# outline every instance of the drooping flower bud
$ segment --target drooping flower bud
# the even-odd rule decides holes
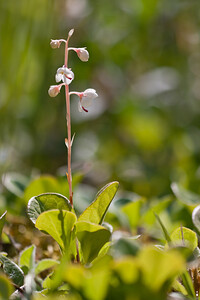
[[[76,48],[76,50],[75,50],[77,54],[81,61],[86,62],[88,61],[89,57],[89,53],[86,49],[85,47],[83,48]]]
[[[79,111],[81,112],[83,111],[87,112],[89,111],[85,108],[87,108],[92,105],[93,101],[97,96],[98,98],[98,95],[94,89],[90,88],[88,90],[87,88],[84,92],[80,93],[79,94],[80,99],[78,109],[79,107]]]
[[[61,41],[59,40],[55,40],[51,39],[50,46],[54,49],[59,48],[61,43]]]
[[[62,80],[65,84],[69,85],[72,81],[74,78],[74,74],[71,70],[64,66],[60,68],[59,67],[55,76],[55,78],[56,82],[60,82]]]
[[[54,85],[50,86],[50,87],[48,91],[49,96],[52,97],[56,97],[60,92],[60,88],[61,90],[62,85]]]

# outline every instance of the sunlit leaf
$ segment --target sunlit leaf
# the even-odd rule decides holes
[[[35,257],[36,247],[33,245],[29,247],[24,250],[20,253],[19,262],[20,267],[25,266],[30,270],[34,268],[35,264]]]
[[[138,225],[141,218],[141,214],[140,210],[143,202],[144,202],[144,200],[143,198],[134,202],[130,202],[122,207],[121,209],[126,215],[129,221],[131,227],[139,226]]]
[[[73,212],[65,211],[67,210],[62,210],[54,209],[56,210],[51,210],[44,212],[40,214],[36,221],[35,226],[40,230],[44,231],[53,237],[61,247],[62,251],[66,251],[65,250],[70,252],[70,247],[72,236],[72,230],[76,221],[76,216]]]
[[[42,212],[54,209],[61,209],[71,211],[72,207],[69,200],[64,196],[60,194],[54,193],[44,193],[46,194],[41,194],[37,196],[32,197],[29,201],[28,203],[27,210],[28,215],[32,222],[35,223],[38,217]]]
[[[110,231],[105,228],[102,226],[87,222],[81,221],[76,223],[76,231],[77,237],[81,245],[81,249],[83,254],[84,262],[88,263],[95,259],[103,245],[109,241],[111,235]]]
[[[53,267],[59,264],[59,262],[53,259],[43,259],[39,261],[36,265],[35,269],[35,273],[36,275],[43,271]]]
[[[19,268],[17,264],[16,264],[12,261],[6,257],[4,255],[0,254],[0,261],[3,265],[3,269],[4,271],[8,276],[15,284],[19,286],[23,285],[24,280],[24,276],[23,271]]]
[[[14,289],[12,285],[11,284],[10,280],[5,276],[2,273],[0,276],[0,300],[6,300],[10,299],[10,295],[11,295]]]
[[[108,184],[101,189],[97,195],[95,199],[90,205],[80,216],[78,220],[80,221],[84,221],[93,223],[97,224],[101,224],[110,204],[114,197],[117,191],[119,184],[118,182],[113,182]]]
[[[169,287],[170,283],[175,279],[175,277],[185,270],[185,263],[183,257],[175,251],[171,251],[165,252],[157,249],[154,247],[150,246],[141,250],[138,257],[142,272],[144,283],[148,286],[153,290],[157,290]]]
[[[196,233],[190,229],[189,229],[185,227],[180,227],[176,229],[175,229],[171,235],[170,237],[171,239],[172,245],[179,246],[183,245],[182,246],[190,248],[192,250],[194,250],[198,245],[198,241]]]

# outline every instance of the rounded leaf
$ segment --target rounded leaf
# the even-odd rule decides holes
[[[60,194],[56,193],[44,193],[33,197],[29,200],[27,210],[28,215],[31,221],[35,224],[36,221],[38,217],[42,212],[54,209],[61,209],[69,211],[73,210],[69,200],[64,196]]]
[[[73,212],[65,211],[67,210],[62,210],[54,209],[56,210],[51,210],[44,212],[40,214],[36,221],[35,226],[40,230],[44,231],[53,237],[57,242],[60,246],[63,251],[67,249],[69,253],[69,248],[71,243],[72,235],[72,230],[77,219],[76,220],[76,216]]]
[[[196,233],[190,229],[189,229],[185,227],[180,227],[173,231],[173,232],[170,237],[171,239],[172,245],[179,246],[187,247],[188,248],[192,250],[194,250],[198,245],[198,241]]]

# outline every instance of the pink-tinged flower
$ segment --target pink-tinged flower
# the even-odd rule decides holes
[[[65,84],[69,85],[72,81],[74,78],[74,74],[71,70],[64,66],[58,69],[56,74],[55,77],[56,82],[60,82],[62,80]]]
[[[62,41],[60,40],[55,40],[51,39],[50,46],[54,49],[59,48]]]
[[[79,94],[80,99],[79,101],[78,108],[80,112],[84,112],[82,111],[88,112],[87,108],[91,106],[93,102],[93,101],[97,96],[98,98],[98,95],[94,89],[90,88],[88,90],[87,88],[84,92],[80,93]]]
[[[89,52],[85,49],[87,48],[77,48],[76,52],[78,56],[80,59],[81,60],[84,62],[88,61],[89,57]]]
[[[82,48],[68,48],[68,50],[72,50],[75,51],[80,59],[81,60],[84,62],[87,62],[89,58],[89,53],[86,49],[86,47]]]
[[[54,85],[50,86],[50,87],[48,91],[49,96],[52,97],[56,97],[60,92],[60,88],[61,90],[62,85]]]

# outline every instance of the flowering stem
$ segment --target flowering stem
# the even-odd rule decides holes
[[[68,171],[67,176],[69,187],[69,199],[72,206],[73,208],[73,197],[72,184],[71,165],[71,122],[70,107],[70,103],[69,86],[67,85],[65,85],[66,106],[66,113],[67,127],[68,151]],[[67,68],[68,60],[68,46],[69,36],[68,38],[65,45],[65,59],[64,63]]]

